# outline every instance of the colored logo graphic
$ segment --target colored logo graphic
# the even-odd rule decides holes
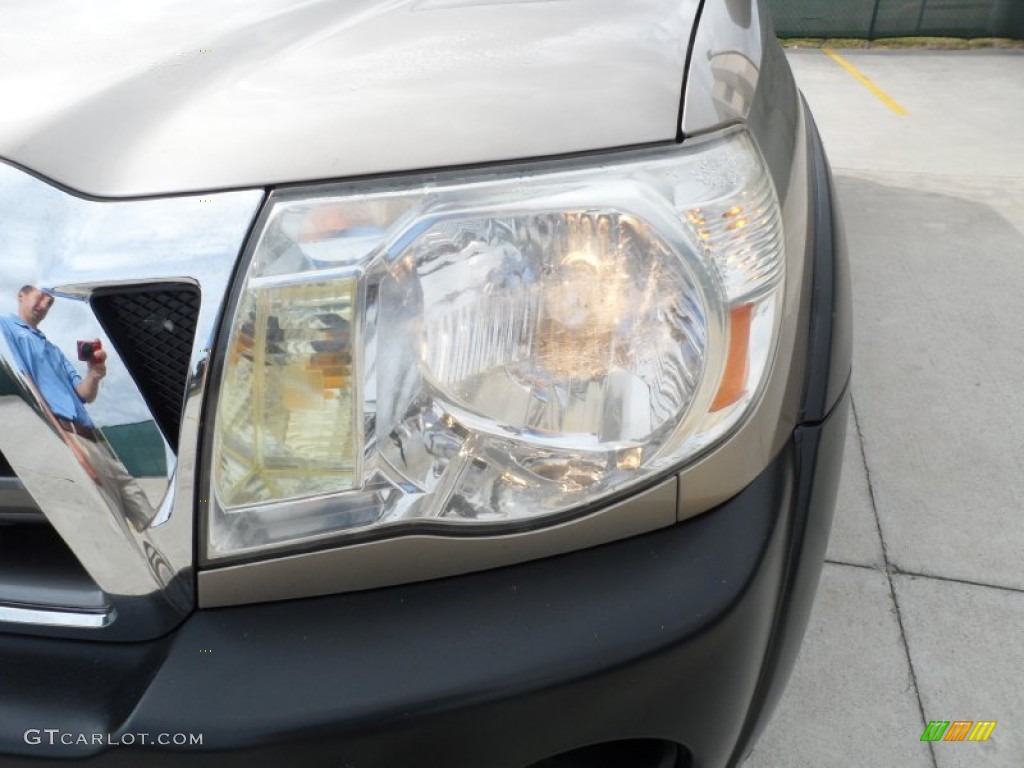
[[[998,721],[930,721],[921,737],[921,741],[988,741]]]

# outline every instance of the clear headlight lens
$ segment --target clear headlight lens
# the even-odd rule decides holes
[[[400,526],[484,524],[547,517],[600,500],[695,457],[732,429],[758,396],[774,350],[784,264],[779,205],[759,154],[746,132],[738,130],[686,147],[625,154],[579,164],[340,186],[321,196],[279,195],[272,204],[251,256],[228,335],[213,433],[208,555],[215,557],[369,529],[398,533]]]

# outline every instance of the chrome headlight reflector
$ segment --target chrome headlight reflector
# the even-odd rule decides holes
[[[587,161],[341,185],[312,193],[283,193],[273,197],[250,255],[223,350],[212,438],[207,555],[216,558],[357,532],[386,534],[427,525],[494,529],[494,524],[548,518],[601,500],[680,466],[724,437],[757,400],[775,348],[785,264],[779,206],[762,158],[745,130],[735,128],[717,137],[679,147],[631,152]]]

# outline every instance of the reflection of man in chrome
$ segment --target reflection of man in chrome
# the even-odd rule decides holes
[[[55,298],[31,285],[26,285],[18,293],[18,315],[0,319],[0,327],[6,334],[20,366],[46,408],[53,424],[61,431],[68,446],[107,499],[123,512],[136,530],[141,531],[153,518],[154,510],[138,483],[115,455],[85,409],[85,404],[94,402],[98,396],[101,382],[106,375],[106,353],[98,348],[88,360],[86,376],[82,377],[60,349],[47,339],[37,326],[46,318]]]

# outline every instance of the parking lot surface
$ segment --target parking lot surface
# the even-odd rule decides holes
[[[839,501],[822,582],[800,658],[780,706],[746,766],[752,768],[895,766],[902,768],[1014,768],[1024,765],[1024,290],[1024,52],[892,52],[812,50],[788,52],[796,77],[815,115],[832,162],[846,226],[853,277],[855,332],[852,414]],[[997,721],[988,742],[921,741],[927,723],[934,721]]]

